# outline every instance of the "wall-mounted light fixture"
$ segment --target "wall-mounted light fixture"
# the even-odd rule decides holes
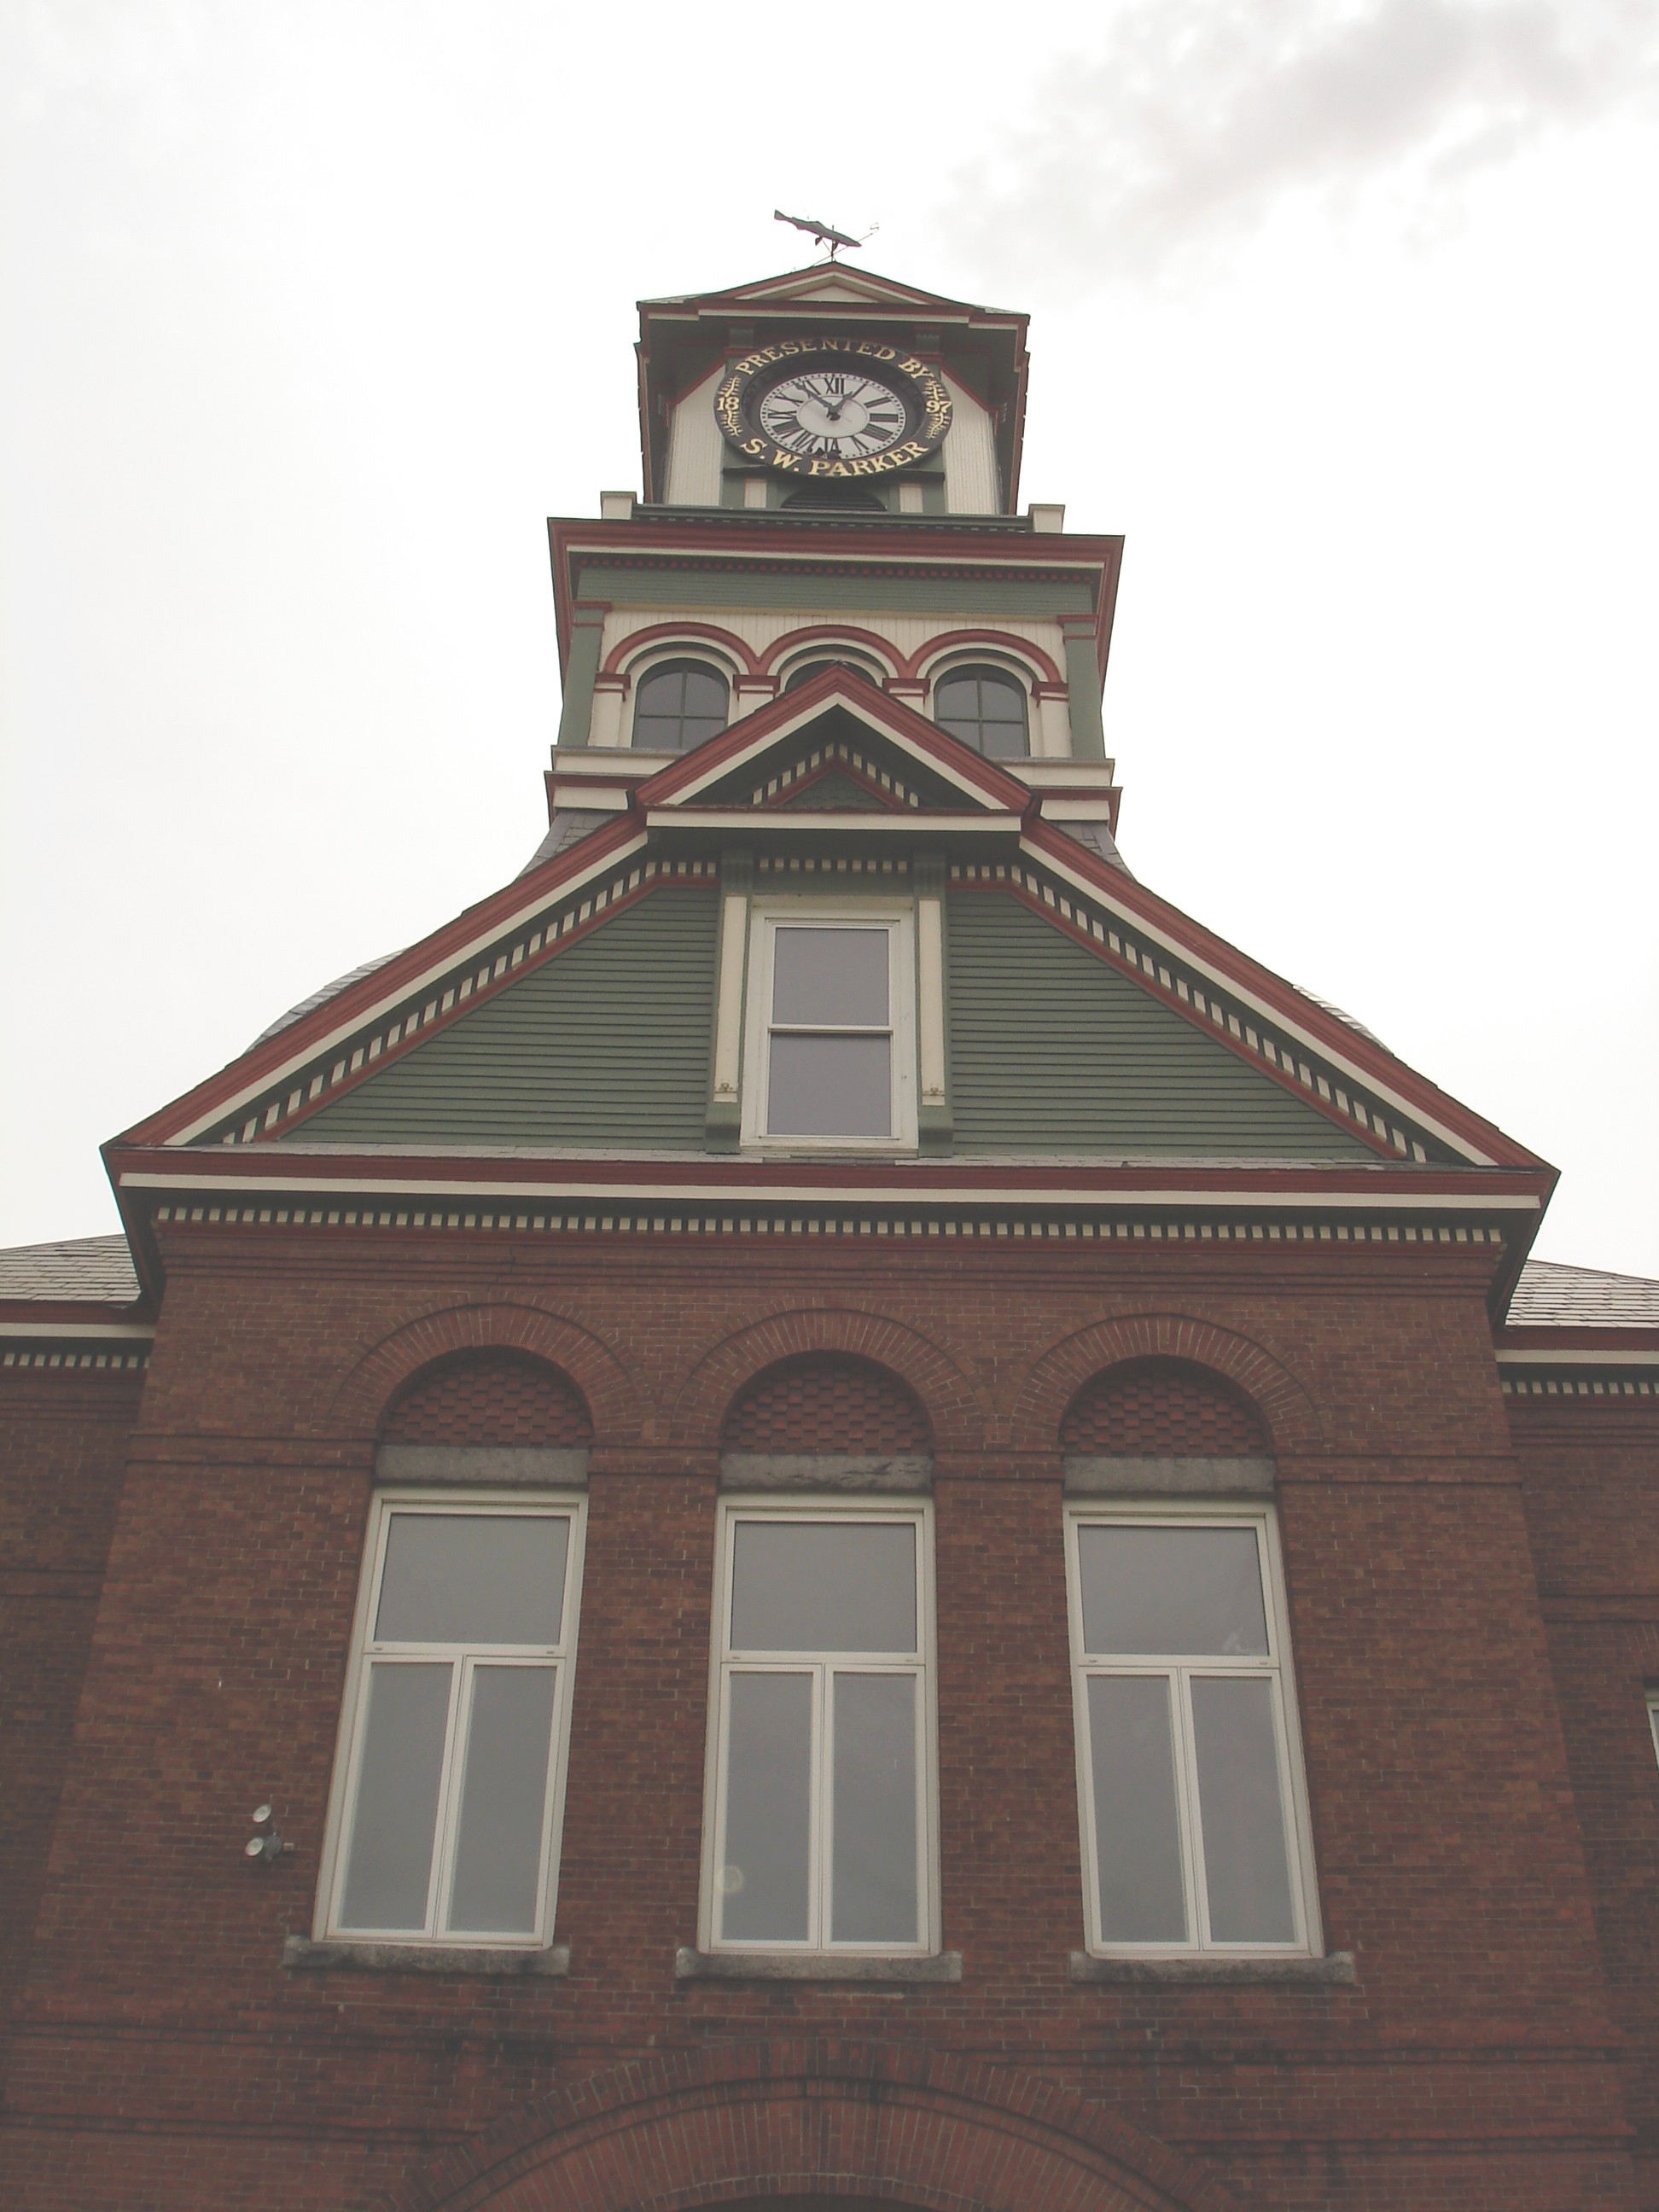
[[[272,1819],[273,1807],[269,1802],[256,1808],[251,1816],[252,1826],[265,1832],[256,1832],[245,1845],[245,1855],[249,1859],[272,1865],[283,1854],[294,1850],[293,1843],[285,1841],[275,1828],[269,1826]]]

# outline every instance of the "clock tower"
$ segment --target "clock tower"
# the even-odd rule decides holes
[[[1119,537],[1064,535],[1061,506],[1017,507],[1027,378],[1026,317],[948,300],[869,273],[830,264],[726,291],[642,303],[639,357],[643,495],[604,494],[601,520],[559,520],[550,526],[565,690],[550,789],[554,817],[544,854],[626,803],[627,792],[697,737],[769,704],[832,665],[1013,767],[1043,817],[1114,863],[1118,793],[1103,740],[1102,697],[1121,550]]]

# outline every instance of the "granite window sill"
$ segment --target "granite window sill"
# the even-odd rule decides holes
[[[1097,1957],[1075,1950],[1070,1954],[1069,1979],[1078,1984],[1334,1986],[1355,1986],[1358,1979],[1353,1954],[1342,1951],[1320,1957],[1233,1957],[1219,1955],[1175,1958]]]
[[[530,1948],[408,1944],[344,1940],[314,1941],[292,1934],[284,1940],[282,1964],[289,1971],[340,1971],[425,1974],[559,1978],[570,1972],[569,1945]]]
[[[676,1980],[787,1981],[875,1984],[897,1986],[960,1983],[963,1978],[963,1955],[957,1951],[923,1956],[910,1954],[848,1954],[823,1952],[704,1952],[682,1946],[675,1955]]]

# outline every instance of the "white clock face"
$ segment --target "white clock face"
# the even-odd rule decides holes
[[[805,371],[783,380],[765,393],[756,410],[759,426],[777,447],[804,458],[823,457],[845,460],[869,458],[882,453],[905,438],[908,415],[902,398],[885,383],[860,373],[835,369]]]

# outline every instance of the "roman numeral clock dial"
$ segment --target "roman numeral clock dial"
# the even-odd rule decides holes
[[[873,379],[829,371],[808,371],[772,388],[762,401],[758,411],[761,428],[781,447],[800,456],[830,455],[845,459],[870,457],[898,444],[908,427],[905,405],[897,393]]]
[[[881,341],[849,338],[781,340],[733,362],[717,389],[714,405],[723,434],[741,457],[752,463],[793,477],[878,477],[927,459],[937,451],[950,427],[951,402],[937,368]]]

